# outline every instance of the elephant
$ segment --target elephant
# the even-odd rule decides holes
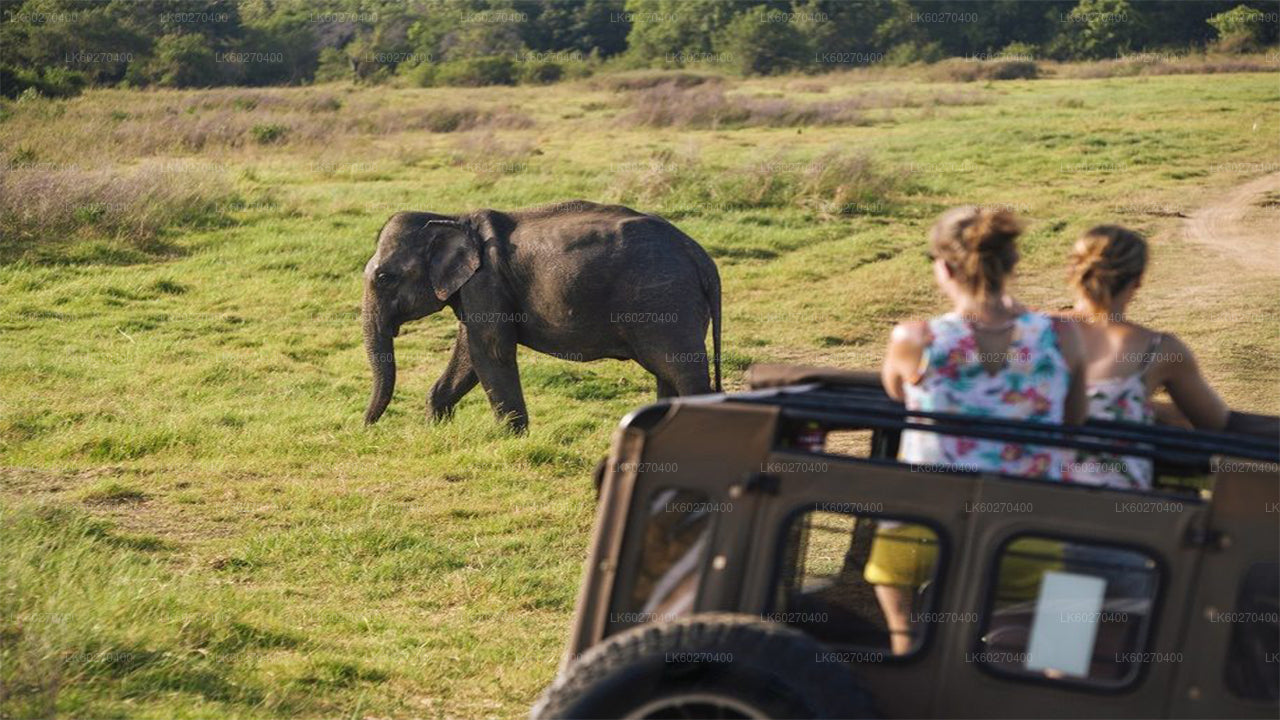
[[[721,392],[721,283],[715,263],[698,243],[663,218],[616,205],[604,205],[580,200],[511,212],[483,209],[459,216],[407,211],[394,214],[380,230],[375,252],[365,267],[361,325],[374,383],[364,422],[376,423],[392,399],[396,377],[394,340],[403,324],[451,308],[459,323],[450,359],[427,397],[427,414],[433,421],[448,418],[462,397],[480,383],[496,415],[518,433],[527,430],[528,417],[517,365],[517,345],[576,362],[609,358],[635,361],[656,378],[657,398],[711,393],[705,342],[709,320],[712,331],[715,392]]]

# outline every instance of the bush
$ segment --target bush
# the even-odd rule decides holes
[[[145,78],[159,85],[179,88],[206,87],[218,84],[219,79],[213,51],[202,36],[197,34],[163,35],[156,44],[154,56],[146,63]]]
[[[452,86],[475,87],[498,85],[513,85],[516,81],[516,70],[514,61],[510,58],[498,56],[487,56],[451,61],[439,65],[436,71],[435,79],[438,84]]]
[[[1265,14],[1261,11],[1244,5],[1240,5],[1230,10],[1210,17],[1206,22],[1218,32],[1217,48],[1226,52],[1246,52],[1258,50],[1265,42]]]
[[[423,62],[412,65],[403,64],[397,69],[398,73],[412,85],[418,87],[432,87],[437,85],[438,66],[428,62]]]
[[[84,74],[61,67],[55,66],[47,67],[43,71],[18,67],[6,64],[0,64],[0,95],[10,98],[16,98],[31,90],[43,97],[57,98],[74,96],[80,93],[87,83],[87,79]]]
[[[714,44],[717,56],[716,60],[725,63],[745,75],[767,75],[787,72],[801,67],[810,55],[809,47],[805,39],[791,22],[770,21],[770,14],[775,12],[761,5],[739,14],[721,31]]]
[[[946,54],[940,43],[935,41],[928,43],[907,42],[896,45],[885,54],[884,60],[887,64],[900,66],[920,62],[932,64],[945,58]]]
[[[523,67],[520,74],[521,82],[529,84],[549,84],[557,82],[564,76],[564,69],[562,65],[553,61],[536,61],[526,63]]]
[[[938,81],[969,82],[980,80],[997,80],[1034,79],[1039,77],[1039,66],[1034,61],[1018,60],[1000,60],[978,61],[959,59],[952,59],[938,63],[927,72],[929,79]]]
[[[604,75],[590,80],[590,86],[594,89],[605,89],[617,92],[643,90],[665,85],[680,89],[684,89],[710,83],[715,84],[722,83],[725,79],[718,75],[704,74],[680,71],[639,71]]]
[[[1134,37],[1141,22],[1141,17],[1127,0],[1080,0],[1079,4],[1065,16],[1060,33],[1052,42],[1052,55],[1059,59],[1094,59],[1119,56],[1130,50]]]
[[[352,79],[351,65],[347,57],[341,50],[331,47],[325,47],[319,54],[317,67],[314,76],[315,82],[320,83]]]
[[[269,123],[256,125],[252,127],[251,132],[256,141],[260,144],[270,144],[282,141],[288,133],[288,127],[284,125],[276,123]]]
[[[1020,60],[998,60],[982,64],[980,76],[985,79],[996,80],[1034,79],[1039,76],[1039,67],[1034,61]]]

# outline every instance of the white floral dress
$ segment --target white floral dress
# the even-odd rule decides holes
[[[929,320],[929,343],[922,356],[917,380],[904,386],[906,409],[1057,423],[1062,422],[1070,383],[1070,371],[1060,349],[1052,317],[1028,311],[1014,319],[1009,348],[1003,357],[1003,365],[995,374],[986,371],[972,326],[955,312]],[[899,459],[910,463],[1051,479],[1062,479],[1063,452],[1056,449],[1009,442],[937,434],[925,431],[903,431]]]
[[[1150,343],[1142,365],[1138,371],[1127,376],[1096,380],[1088,384],[1089,417],[1096,419],[1150,424],[1155,422],[1155,412],[1150,400],[1144,378],[1161,340],[1161,335],[1156,334]],[[1065,479],[1072,482],[1126,489],[1150,490],[1153,486],[1153,468],[1150,460],[1138,457],[1076,451],[1072,462],[1066,465]]]

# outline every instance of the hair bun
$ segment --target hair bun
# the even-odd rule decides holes
[[[998,253],[1006,250],[1020,234],[1022,230],[1020,222],[1012,212],[1002,209],[995,210],[977,207],[973,220],[962,230],[962,237],[966,246],[982,254]]]
[[[1119,226],[1105,225],[1092,228],[1076,242],[1071,255],[1071,283],[1081,293],[1098,305],[1109,305],[1113,297],[1143,275],[1147,263],[1148,253],[1146,241],[1140,234]]]
[[[1022,231],[1022,224],[1014,213],[1007,209],[995,209],[976,206],[961,206],[945,212],[931,230],[931,242],[936,255],[944,259],[962,284],[979,294],[991,295],[999,293],[1018,260],[1016,240]]]

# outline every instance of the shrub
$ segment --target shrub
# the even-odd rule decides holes
[[[1259,49],[1265,42],[1265,15],[1262,11],[1243,5],[1239,5],[1231,10],[1220,13],[1209,18],[1206,22],[1215,29],[1218,35],[1217,48],[1227,52],[1245,52]]]
[[[487,56],[451,61],[439,65],[436,75],[437,82],[442,85],[472,87],[515,84],[516,78],[515,63],[511,58],[496,56]]]
[[[946,54],[940,43],[935,41],[927,43],[907,42],[901,43],[891,48],[885,55],[884,61],[890,65],[906,65],[918,62],[929,63],[935,63],[945,58]]]
[[[549,84],[557,82],[564,76],[564,67],[555,61],[536,61],[527,63],[523,67],[520,74],[521,82],[529,84]]]
[[[1034,61],[1020,60],[997,60],[984,63],[980,69],[980,78],[995,80],[1036,79],[1039,74],[1039,67]]]
[[[57,66],[46,67],[42,70],[22,68],[6,64],[0,64],[0,95],[10,98],[16,98],[32,89],[41,96],[53,98],[69,97],[79,94],[88,82],[84,74]]]
[[[1127,0],[1080,0],[1079,4],[1065,16],[1060,33],[1053,41],[1051,47],[1053,56],[1060,59],[1093,59],[1118,56],[1129,50],[1141,21],[1140,16]]]
[[[774,11],[760,5],[739,14],[722,29],[714,44],[718,59],[744,75],[766,75],[782,73],[799,68],[804,64],[810,54],[808,44],[793,23],[770,21],[769,16]]]
[[[616,92],[644,90],[662,85],[682,89],[705,84],[716,84],[724,82],[724,78],[718,75],[705,74],[682,71],[641,71],[606,75],[594,78],[588,84],[593,88],[611,90]]]
[[[341,50],[331,47],[326,47],[319,53],[317,66],[314,75],[315,82],[319,83],[352,79],[351,64],[347,57]]]
[[[213,50],[209,47],[204,37],[198,34],[164,35],[156,42],[155,55],[146,63],[145,78],[159,85],[180,88],[206,87],[218,84],[219,79]]]
[[[259,144],[272,144],[282,141],[288,133],[289,128],[287,126],[277,123],[264,124],[254,125],[251,130],[252,135]]]
[[[995,80],[1034,79],[1039,77],[1039,65],[1033,61],[1021,60],[990,60],[976,61],[957,58],[938,63],[929,69],[927,75],[932,81],[973,82],[979,80]]]

